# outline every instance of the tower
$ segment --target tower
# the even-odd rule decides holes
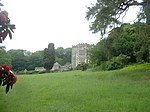
[[[76,68],[77,65],[83,63],[88,63],[89,62],[88,53],[88,49],[92,47],[92,45],[85,43],[80,43],[82,44],[78,44],[74,46],[72,46],[72,54],[71,61],[73,70],[75,68]]]

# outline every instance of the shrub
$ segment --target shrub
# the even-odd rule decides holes
[[[87,66],[89,66],[85,63],[83,63],[80,65],[80,69],[83,71],[87,70]]]
[[[76,70],[81,70],[83,71],[87,70],[88,64],[87,64],[83,62],[83,63],[77,65]]]
[[[122,68],[129,63],[130,56],[124,55],[123,54],[120,54],[119,56],[115,57],[110,60],[106,62],[105,66],[102,68],[106,70],[115,70],[115,69],[119,69]],[[106,68],[105,68],[106,67]]]

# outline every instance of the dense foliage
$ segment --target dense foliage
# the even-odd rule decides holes
[[[55,49],[55,54],[56,58],[55,56],[55,61],[59,63],[61,65],[65,65],[67,63],[71,63],[71,55],[72,49],[71,48],[67,48],[65,49],[62,47],[57,47],[59,48]]]
[[[25,69],[29,71],[31,70],[35,70],[35,67],[43,67],[44,65],[44,59],[43,61],[44,55],[44,50],[34,52],[26,51],[28,50],[18,49],[12,49],[6,52],[4,49],[1,49],[0,52],[1,55],[0,56],[1,60],[0,61],[1,64],[6,64],[12,67],[12,70],[17,71],[24,71]],[[55,57],[55,61],[61,64],[62,65],[66,64],[67,63],[71,63],[71,48],[67,48],[65,49],[61,47],[56,49],[55,50],[56,54]]]
[[[26,56],[28,59],[28,65],[26,69],[29,70],[34,70],[36,66],[37,67],[43,67],[44,66],[43,61],[43,51],[35,51],[37,52],[33,52],[30,56]]]
[[[5,64],[10,66],[11,68],[12,65],[11,60],[12,62],[11,57],[4,49],[0,49],[0,65],[4,65]]]
[[[86,69],[87,71],[88,65],[88,64],[83,62],[83,63],[76,65],[78,66],[74,69],[79,70],[85,71]]]
[[[48,48],[46,48],[45,47],[43,56],[44,68],[48,71],[50,71],[50,68],[51,70],[55,62],[55,51],[54,44],[53,43],[49,43],[48,46]]]
[[[149,28],[150,30],[150,25],[149,25],[142,23],[136,23],[134,24],[125,24],[121,25],[121,27],[116,28],[111,31],[108,37],[103,39],[93,47],[90,51],[90,60],[92,65],[95,66],[101,66],[102,69],[110,70],[114,69],[121,68],[126,65],[132,63],[137,63],[148,62],[150,61],[149,57],[150,57],[149,51],[150,47],[150,35]]]
[[[27,59],[25,55],[25,50],[9,50],[8,53],[10,54],[12,61],[12,69],[15,71],[20,71],[26,69],[27,65]]]
[[[42,67],[43,65],[43,51],[37,51],[32,53],[28,51],[20,49],[17,50],[13,49],[11,50],[10,50],[7,52],[10,56],[12,61],[11,62],[12,66],[12,70],[17,71],[22,71],[26,69],[29,70],[34,70],[36,66],[37,67]]]

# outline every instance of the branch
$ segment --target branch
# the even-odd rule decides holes
[[[142,2],[140,3],[136,1],[132,2],[134,3],[129,4],[129,6],[133,6],[137,5],[137,6],[146,4],[148,2]]]
[[[136,1],[132,0],[128,0],[127,2],[122,2],[116,9],[116,15],[118,15],[117,19],[120,18],[120,15],[125,12],[125,11],[129,9],[130,5],[131,6],[139,5],[137,6],[141,5],[142,6],[146,4],[148,2],[140,2],[140,3]]]

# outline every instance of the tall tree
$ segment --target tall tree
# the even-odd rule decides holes
[[[54,44],[53,43],[49,43],[48,46],[48,48],[45,48],[44,51],[43,56],[44,54],[43,58],[44,68],[48,71],[53,67],[55,60],[55,51]]]
[[[110,27],[115,27],[116,24],[120,24],[119,18],[120,18],[122,14],[126,14],[126,11],[128,11],[129,7],[134,6],[141,6],[142,8],[142,9],[137,16],[139,20],[144,19],[146,19],[146,23],[150,25],[150,0],[142,0],[142,2],[140,2],[137,0],[97,0],[96,4],[91,6],[92,7],[88,7],[88,11],[86,15],[86,18],[89,20],[94,19],[93,23],[92,21],[91,23],[90,30],[91,30],[95,33],[96,33],[100,31],[102,36],[106,33],[106,29]]]

